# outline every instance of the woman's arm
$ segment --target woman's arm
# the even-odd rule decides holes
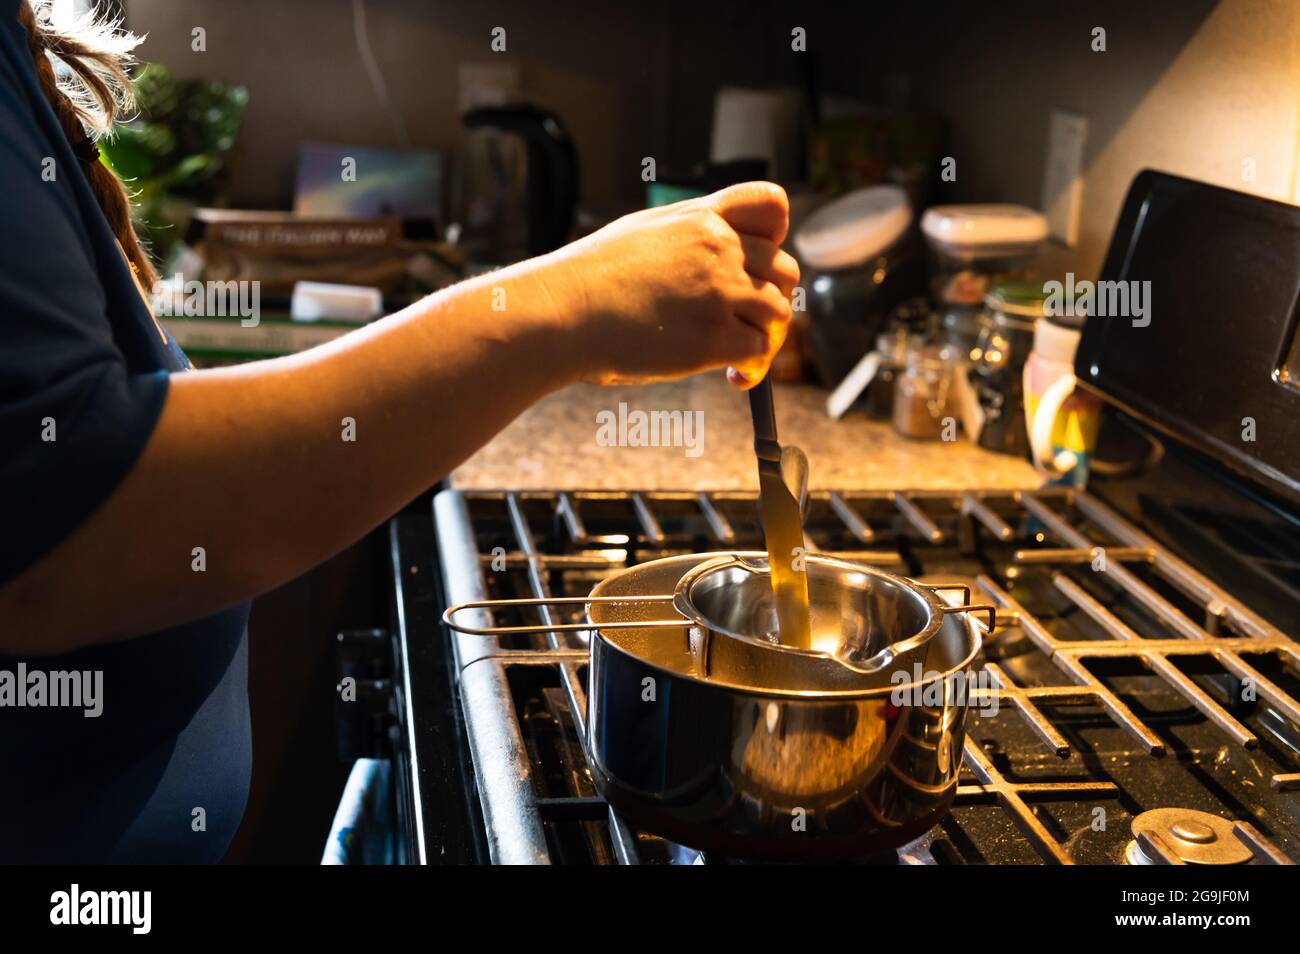
[[[175,375],[157,427],[132,470],[98,511],[55,549],[0,590],[0,653],[45,654],[128,638],[218,610],[289,580],[359,538],[454,467],[539,397],[572,381],[650,380],[727,365],[749,368],[744,383],[753,383],[782,342],[798,267],[777,247],[787,223],[784,193],[770,185],[750,184],[700,200],[632,215],[565,249],[446,289],[381,322],[299,355],[241,366]],[[203,547],[205,570],[194,569],[196,547]]]

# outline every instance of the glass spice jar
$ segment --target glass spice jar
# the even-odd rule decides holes
[[[942,436],[946,418],[955,417],[952,382],[955,362],[952,349],[930,345],[912,346],[909,342],[903,371],[896,381],[893,406],[893,422],[896,432],[905,437],[918,440],[935,440]]]
[[[1035,322],[1043,318],[1045,294],[1040,283],[1011,283],[997,286],[986,298],[986,311],[982,314],[980,336],[972,355],[974,372],[971,379],[983,416],[983,426],[974,438],[984,448],[1024,457],[1029,447],[1024,415],[1023,368],[1032,347]]]
[[[904,366],[908,337],[907,330],[901,326],[877,335],[875,352],[878,357],[878,366],[866,390],[866,411],[869,417],[879,420],[891,420],[893,410],[895,383]]]

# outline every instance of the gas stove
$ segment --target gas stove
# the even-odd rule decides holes
[[[999,606],[997,627],[982,656],[998,702],[996,716],[970,715],[963,774],[952,811],[940,826],[882,861],[893,863],[1280,863],[1300,859],[1300,616],[1265,618],[1088,492],[1060,487],[1031,492],[814,492],[805,529],[815,551],[873,565],[926,582],[969,584],[974,595]],[[540,636],[448,637],[488,859],[503,863],[723,863],[629,826],[595,792],[583,752],[587,650],[580,634],[562,632]],[[496,598],[582,596],[611,572],[644,561],[682,553],[762,547],[756,499],[747,493],[445,491],[434,500],[436,531],[446,603]],[[579,615],[544,606],[537,617],[495,618],[498,625],[574,623]]]
[[[1075,363],[1077,380],[1111,406],[1098,455],[1129,464],[1098,469],[1088,490],[1054,485],[1031,491],[823,490],[812,494],[805,532],[811,549],[932,584],[968,586],[974,602],[996,605],[996,627],[986,636],[954,805],[938,826],[895,853],[863,861],[916,864],[1285,864],[1300,860],[1300,405],[1297,308],[1300,291],[1300,209],[1147,171],[1130,188],[1101,278],[1151,282],[1158,301],[1147,323],[1089,318]],[[444,490],[428,513],[405,516],[391,525],[400,685],[402,811],[409,861],[474,860],[510,863],[728,863],[630,825],[596,794],[584,749],[588,650],[582,634],[566,630],[497,638],[449,634],[437,620],[445,606],[482,599],[585,597],[597,582],[626,567],[676,554],[764,549],[754,493],[681,491]],[[582,604],[496,612],[495,626],[577,623]]]

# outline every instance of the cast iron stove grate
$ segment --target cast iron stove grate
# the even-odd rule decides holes
[[[930,583],[966,583],[1000,608],[983,664],[994,687],[977,694],[974,704],[998,712],[970,717],[962,780],[945,823],[897,854],[904,863],[1171,863],[1219,860],[1283,863],[1300,857],[1300,646],[1290,633],[1255,613],[1085,491],[1051,487],[1038,491],[814,492],[806,530],[815,550],[879,566]],[[503,862],[672,863],[714,861],[628,826],[596,793],[583,754],[587,646],[572,632],[538,637],[452,637],[491,858]],[[605,575],[632,564],[675,554],[762,546],[755,496],[749,493],[447,491],[435,503],[448,601],[585,595]],[[1176,808],[1186,843],[1147,830],[1135,817]],[[499,625],[574,623],[554,607],[541,607],[533,618],[494,619]],[[1219,827],[1221,855],[1213,859],[1196,846],[1207,821]]]

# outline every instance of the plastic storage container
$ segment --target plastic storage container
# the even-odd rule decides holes
[[[971,360],[979,331],[979,316],[985,296],[995,285],[1028,278],[1041,245],[1047,234],[1047,223],[1043,215],[1031,209],[1013,205],[953,205],[930,208],[922,218],[921,226],[930,254],[930,285],[932,297],[939,311],[943,340],[964,360]]]

